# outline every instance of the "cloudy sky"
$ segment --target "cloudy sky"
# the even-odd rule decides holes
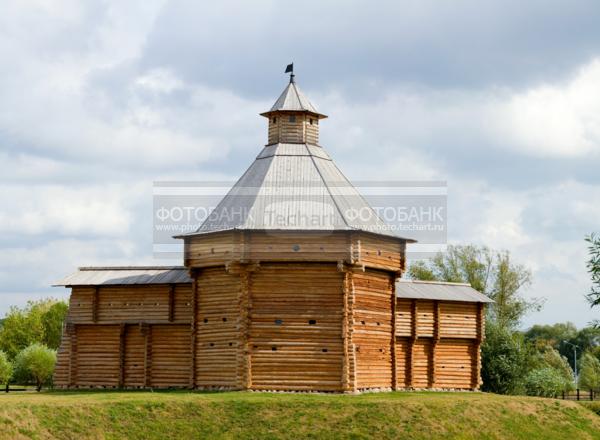
[[[159,264],[152,256],[152,182],[163,180],[232,180],[241,174],[266,142],[266,121],[256,114],[269,108],[285,85],[284,66],[294,60],[299,84],[319,109],[330,116],[321,126],[321,142],[350,179],[439,180],[448,181],[449,242],[482,244],[511,251],[517,261],[531,267],[535,281],[525,295],[547,298],[543,311],[529,316],[523,326],[569,320],[581,326],[600,316],[583,299],[591,284],[585,269],[585,235],[600,228],[600,5],[595,1],[357,1],[249,2],[32,0],[3,2],[0,28],[0,315],[11,305],[50,295],[66,297],[67,290],[48,286],[80,265]]]

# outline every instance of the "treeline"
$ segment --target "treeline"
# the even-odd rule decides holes
[[[487,308],[485,340],[482,346],[482,390],[503,394],[522,394],[540,396],[555,396],[575,388],[600,390],[600,329],[593,325],[579,330],[571,323],[548,325],[536,325],[524,332],[518,329],[522,320],[528,313],[540,310],[544,302],[542,298],[526,299],[521,292],[531,284],[531,271],[524,266],[513,262],[508,251],[495,251],[485,247],[469,246],[449,246],[447,252],[439,254],[429,261],[418,261],[410,266],[409,275],[412,279],[469,283],[477,290],[489,296],[495,302]],[[573,347],[577,348],[578,379],[575,374],[575,354]]]
[[[63,323],[67,313],[68,307],[65,302],[50,298],[37,301],[31,301],[23,308],[11,307],[5,318],[0,322],[0,384],[8,388],[10,383],[27,384],[35,384],[38,391],[45,385],[51,384],[52,377],[56,362],[56,352],[60,345]]]

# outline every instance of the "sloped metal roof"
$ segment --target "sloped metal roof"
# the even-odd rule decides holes
[[[391,229],[379,216],[342,173],[322,147],[305,144],[281,144],[265,146],[255,160],[196,232],[187,235],[191,235],[236,229],[243,230],[304,230],[317,231],[358,230],[400,238]],[[405,239],[410,242],[415,240]]]
[[[457,283],[439,282],[408,280],[399,280],[396,284],[396,296],[399,298],[436,300],[453,301],[470,302],[493,303],[491,299],[473,288],[469,284]]]
[[[74,273],[66,277],[54,284],[54,286],[113,285],[161,284],[168,284],[191,283],[192,281],[188,274],[187,268],[180,266],[136,266],[132,267],[81,267]]]
[[[307,111],[325,118],[325,115],[321,114],[305,95],[302,92],[295,82],[290,82],[268,112],[263,113],[263,115],[277,111]]]

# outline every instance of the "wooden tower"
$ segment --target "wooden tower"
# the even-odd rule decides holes
[[[261,115],[268,119],[268,144],[196,232],[178,237],[184,240],[184,267],[112,267],[82,268],[57,284],[73,288],[59,355],[54,384],[59,387],[163,388],[289,390],[349,392],[372,389],[427,388],[477,389],[480,384],[480,347],[484,332],[484,304],[490,300],[469,286],[447,283],[401,282],[408,239],[396,236],[339,170],[319,142],[319,123],[326,117],[313,106],[292,78],[271,109]]]
[[[364,388],[392,388],[392,372],[395,283],[404,269],[406,239],[395,236],[339,170],[319,142],[319,121],[326,117],[316,109],[298,87],[293,78],[270,110],[261,114],[268,119],[268,143],[245,173],[196,233],[185,236],[185,266],[189,268],[194,284],[195,299],[192,328],[196,363],[193,381],[195,387],[229,387],[233,388],[349,391]]]

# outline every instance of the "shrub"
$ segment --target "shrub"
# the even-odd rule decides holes
[[[520,335],[504,327],[498,325],[490,321],[486,327],[486,338],[482,348],[482,377],[483,383],[482,390],[502,394],[517,394],[523,391],[523,383],[524,373],[529,370],[527,347]]]
[[[7,355],[2,351],[0,351],[0,386],[8,384],[13,374],[13,367],[9,360]]]
[[[44,345],[35,343],[29,346],[20,352],[17,356],[15,362],[19,377],[29,381],[33,381],[36,385],[37,391],[41,390],[43,385],[46,384],[53,374],[56,362],[56,352],[48,348]]]
[[[561,372],[555,368],[549,366],[543,368],[534,370],[528,373],[525,379],[525,390],[528,395],[546,397],[556,397],[565,390],[568,384]]]

